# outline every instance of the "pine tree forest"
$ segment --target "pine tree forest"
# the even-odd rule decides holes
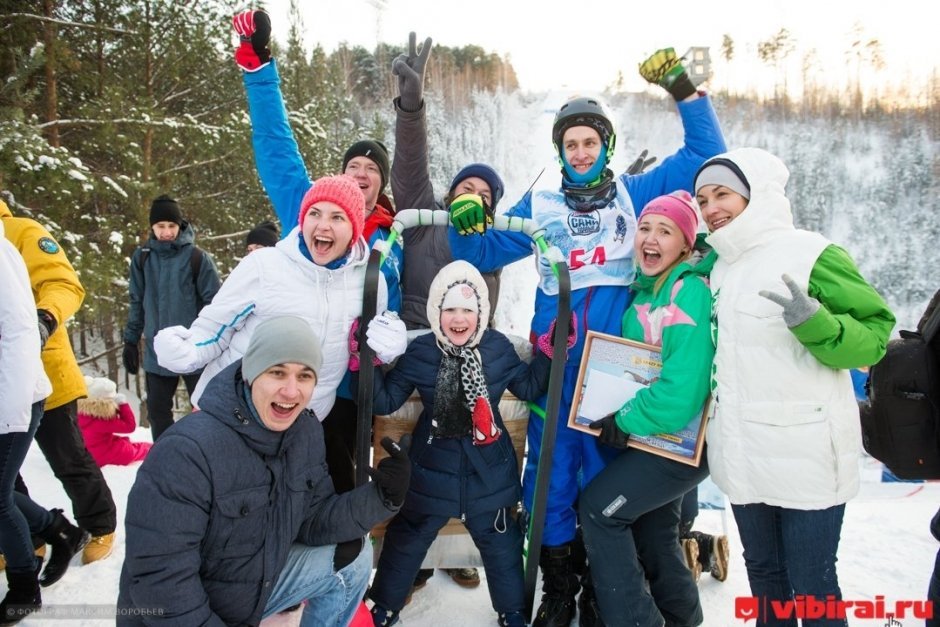
[[[149,201],[165,192],[177,199],[197,232],[197,243],[213,255],[224,276],[243,254],[246,230],[274,215],[255,173],[242,77],[232,58],[231,16],[245,4],[229,0],[5,0],[0,15],[0,195],[15,214],[36,218],[60,241],[81,277],[88,296],[69,328],[78,359],[119,382],[121,330],[126,319],[128,262],[135,247],[147,236]],[[935,73],[921,96],[900,107],[882,95],[868,95],[858,82],[834,93],[804,80],[798,101],[784,76],[769,97],[728,91],[717,84],[711,90],[730,146],[759,145],[784,155],[793,172],[789,189],[799,224],[842,240],[892,305],[917,309],[938,287],[940,215],[940,77]],[[390,62],[405,49],[407,32],[399,45],[382,43],[374,51],[358,46],[305,50],[301,42],[302,22],[294,8],[290,33],[278,34],[274,48],[291,123],[312,178],[339,171],[345,147],[361,137],[379,138],[393,151],[395,79]],[[561,103],[520,91],[510,60],[473,45],[458,48],[435,45],[428,65],[426,93],[432,137],[432,177],[440,194],[458,168],[470,161],[486,161],[507,174],[507,209],[539,172],[527,164],[519,173],[518,141],[533,131],[521,121]],[[682,142],[674,108],[655,93],[622,93],[613,82],[606,93],[621,127],[619,152],[625,160],[645,148],[664,158]],[[787,32],[783,31],[757,50],[771,72],[788,54]],[[877,64],[877,41],[856,49],[856,64]],[[716,65],[734,62],[734,40],[727,36],[722,51],[713,51]],[[924,236],[897,243],[891,233],[926,229]]]

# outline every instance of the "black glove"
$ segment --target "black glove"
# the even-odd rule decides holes
[[[601,431],[598,439],[601,443],[616,449],[626,449],[629,438],[629,434],[625,433],[617,424],[615,418],[616,414],[614,413],[594,422],[589,425],[589,429]]]
[[[363,538],[358,538],[353,540],[339,543],[337,544],[334,552],[333,565],[334,572],[337,572],[346,567],[356,559],[361,551],[363,544]]]
[[[410,483],[411,463],[408,455],[412,438],[411,434],[404,434],[397,443],[387,436],[382,439],[381,444],[389,456],[381,460],[376,468],[367,468],[368,473],[379,488],[388,507],[397,508],[403,503]]]
[[[55,319],[48,311],[41,309],[37,309],[38,322],[38,326],[40,334],[41,344],[41,350],[45,346],[49,338],[57,329],[57,323]]]
[[[654,156],[647,158],[648,150],[644,149],[637,158],[627,169],[625,173],[628,175],[634,175],[639,174],[645,171],[647,167],[648,167],[657,161],[657,158]]]
[[[123,364],[128,373],[137,375],[139,368],[139,363],[140,361],[138,344],[126,342],[125,343],[122,355]]]

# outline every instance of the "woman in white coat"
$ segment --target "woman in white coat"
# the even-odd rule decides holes
[[[59,510],[46,510],[25,495],[14,491],[14,484],[43,414],[44,401],[53,390],[40,358],[42,343],[36,313],[36,308],[26,265],[17,249],[4,237],[3,221],[0,221],[0,547],[6,562],[7,593],[0,604],[0,625],[11,625],[41,608],[40,584],[49,586],[64,575],[71,557],[89,541],[90,535],[69,523]],[[52,545],[52,555],[41,579],[39,573],[43,560],[35,555],[31,532]]]
[[[347,340],[353,321],[361,315],[363,287],[368,251],[362,232],[364,219],[364,198],[355,180],[346,176],[332,176],[316,180],[301,202],[299,224],[276,246],[258,250],[244,258],[225,281],[210,305],[205,306],[190,328],[175,326],[161,330],[155,338],[154,346],[161,366],[182,373],[205,369],[192,396],[195,405],[212,377],[244,354],[254,328],[264,320],[285,315],[297,316],[307,321],[320,341],[323,352],[323,364],[314,394],[308,406],[321,421],[333,405],[337,386],[345,373],[349,356]],[[388,364],[406,349],[404,323],[384,313],[375,318],[367,331],[367,340],[379,359]],[[380,282],[379,304],[386,302],[384,282]]]

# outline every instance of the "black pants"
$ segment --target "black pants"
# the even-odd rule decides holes
[[[376,604],[393,611],[400,611],[430,547],[440,531],[450,520],[449,516],[429,515],[403,509],[388,524],[381,553],[369,595]],[[500,510],[484,512],[467,518],[464,525],[481,555],[493,608],[500,614],[524,610],[523,565],[522,555],[523,539],[521,530],[509,514],[508,507]]]
[[[580,497],[579,512],[589,562],[602,619],[606,625],[634,625],[646,627],[665,624],[680,627],[691,627],[702,623],[703,615],[697,588],[680,549],[678,530],[682,497],[707,476],[708,470],[704,456],[700,467],[694,467],[632,448],[624,451],[591,481]]]
[[[352,490],[355,486],[355,456],[358,410],[357,404],[349,399],[337,397],[332,409],[322,423],[326,453],[326,462],[337,493],[342,493]]]
[[[50,466],[55,476],[61,483],[72,504],[72,510],[77,524],[95,536],[106,535],[116,530],[116,509],[111,492],[100,469],[88,451],[76,422],[77,402],[73,401],[52,409],[46,409],[35,435],[35,440]],[[26,494],[25,485],[18,481],[16,489]]]
[[[153,441],[156,442],[159,436],[174,423],[172,410],[173,400],[180,376],[182,377],[190,396],[198,381],[201,373],[183,375],[165,376],[146,372],[147,401],[148,415],[151,427]]]

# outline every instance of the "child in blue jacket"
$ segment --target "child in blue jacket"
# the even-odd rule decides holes
[[[541,338],[531,365],[521,361],[506,336],[487,327],[489,304],[487,287],[480,273],[467,262],[457,261],[446,265],[436,276],[430,288],[427,311],[433,332],[415,338],[393,369],[384,374],[377,370],[374,386],[375,413],[386,414],[396,411],[417,388],[424,406],[415,429],[412,450],[412,478],[403,508],[388,526],[370,596],[375,604],[372,610],[376,625],[394,625],[432,540],[451,517],[461,519],[481,552],[493,607],[499,614],[500,625],[524,625],[522,532],[509,514],[521,498],[519,471],[513,446],[498,410],[498,402],[506,389],[522,400],[534,400],[546,391],[549,375],[549,333]]]

